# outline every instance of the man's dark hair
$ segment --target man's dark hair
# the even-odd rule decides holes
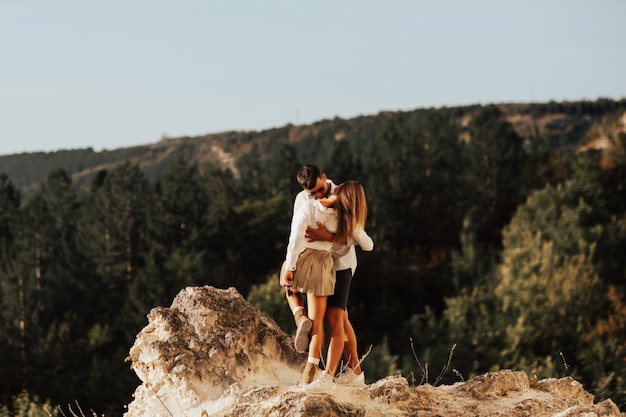
[[[300,185],[305,189],[311,189],[315,187],[318,178],[321,178],[323,174],[319,167],[314,165],[308,164],[302,167],[298,172],[297,179]]]

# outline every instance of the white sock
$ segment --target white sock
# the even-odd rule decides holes
[[[320,359],[321,358],[317,358],[311,357],[309,356],[307,360],[309,363],[313,363],[315,365],[319,365]]]

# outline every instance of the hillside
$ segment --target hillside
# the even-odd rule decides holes
[[[109,415],[119,415],[138,383],[124,359],[154,306],[167,306],[183,287],[233,288],[288,333],[294,323],[275,276],[284,260],[295,193],[301,190],[293,175],[304,161],[321,165],[336,183],[356,178],[367,191],[367,233],[375,240],[375,251],[358,253],[358,267],[349,295],[350,317],[362,354],[373,346],[362,366],[370,384],[401,374],[411,385],[428,373],[419,362],[441,367],[455,347],[450,369],[438,383],[452,385],[492,372],[525,371],[531,388],[534,380],[571,377],[600,402],[611,398],[623,412],[626,406],[626,258],[626,101],[598,100],[594,102],[490,105],[380,113],[348,120],[336,119],[257,132],[227,132],[192,138],[166,138],[154,144],[97,152],[89,149],[3,157],[3,170],[14,169],[10,175],[0,173],[0,302],[3,307],[0,322],[0,393],[0,407],[24,391],[57,405],[77,401]],[[181,353],[181,361],[195,358]]]
[[[194,137],[164,138],[152,144],[97,152],[90,148],[0,156],[0,173],[6,173],[11,181],[21,192],[24,202],[38,189],[42,180],[53,171],[60,168],[70,173],[75,187],[81,193],[88,192],[93,175],[100,170],[110,170],[122,162],[129,161],[140,166],[149,180],[157,179],[171,162],[179,158],[196,165],[202,170],[217,167],[230,170],[236,178],[238,174],[238,162],[242,156],[249,154],[255,147],[262,158],[275,154],[282,144],[292,144],[296,149],[301,161],[318,163],[325,158],[336,141],[346,140],[358,151],[363,151],[369,144],[378,139],[389,122],[395,117],[402,117],[408,125],[416,128],[429,112],[442,109],[427,108],[403,112],[381,112],[375,115],[344,119],[323,120],[309,125],[290,125],[262,131],[235,131],[215,133]],[[518,133],[528,141],[537,138],[556,143],[560,147],[571,150],[607,133],[607,125],[609,130],[626,124],[621,118],[626,110],[626,99],[619,100],[599,99],[594,101],[511,104],[498,105]],[[468,139],[467,127],[475,114],[482,106],[475,105],[443,109],[449,111],[458,122],[459,139]]]

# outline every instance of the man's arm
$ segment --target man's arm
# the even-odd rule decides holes
[[[293,284],[293,271],[289,270],[286,270],[281,278],[281,285],[287,287],[291,287]]]

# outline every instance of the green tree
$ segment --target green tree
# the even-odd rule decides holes
[[[148,183],[138,166],[125,162],[110,173],[99,175],[92,191],[82,203],[77,222],[79,248],[90,264],[95,277],[91,285],[92,290],[91,307],[94,311],[87,334],[88,351],[91,363],[88,369],[88,382],[83,389],[92,394],[90,400],[94,407],[111,407],[119,413],[120,399],[129,398],[136,381],[124,362],[128,349],[141,326],[136,316],[128,315],[125,307],[130,285],[145,266],[148,244],[147,220],[152,198]],[[117,384],[105,384],[115,379]],[[112,412],[107,408],[104,412]]]
[[[467,188],[463,174],[463,166],[460,162],[463,153],[464,143],[459,140],[458,127],[452,113],[447,109],[431,111],[420,126],[419,134],[421,138],[423,174],[419,213],[416,220],[420,222],[422,229],[421,234],[425,236],[425,244],[431,250],[428,257],[433,264],[438,264],[446,261],[451,250],[458,246],[458,237],[462,227],[463,216],[468,208],[463,206],[463,202],[467,199],[465,192]]]
[[[181,158],[171,165],[156,184],[148,225],[151,232],[148,243],[150,251],[145,258],[145,263],[137,277],[129,283],[126,310],[127,318],[135,317],[134,321],[137,325],[144,322],[146,314],[155,306],[168,305],[176,294],[185,286],[209,284],[219,287],[227,286],[228,282],[224,245],[229,243],[223,242],[224,236],[221,232],[222,224],[229,214],[231,197],[226,184],[218,172],[209,172],[202,176],[196,167],[189,165]]]
[[[414,334],[427,334],[431,338],[418,341],[417,347],[442,360],[443,352],[442,344],[458,344],[455,354],[458,371],[466,377],[490,370],[510,367],[521,368],[540,377],[555,376],[562,353],[575,367],[582,335],[590,330],[595,317],[603,311],[604,287],[592,260],[596,241],[601,234],[601,227],[586,224],[591,208],[580,196],[581,189],[575,180],[557,187],[549,186],[532,194],[524,205],[520,206],[509,226],[504,229],[501,260],[494,269],[486,268],[489,264],[477,258],[477,249],[469,227],[463,237],[462,251],[454,256],[453,269],[458,281],[472,281],[472,286],[460,285],[458,294],[445,298],[445,307],[441,319],[431,315],[413,317],[411,326]]]
[[[14,242],[15,258],[7,270],[9,278],[3,281],[4,292],[7,296],[4,311],[10,314],[8,334],[13,335],[11,342],[6,345],[6,353],[16,361],[5,371],[20,369],[11,376],[15,381],[15,389],[26,387],[33,392],[51,398],[76,399],[83,391],[84,378],[79,363],[83,351],[81,337],[86,328],[85,319],[88,314],[87,292],[88,284],[84,279],[84,260],[78,253],[75,243],[77,201],[68,174],[62,170],[56,170],[50,174],[39,190],[21,210]]]
[[[279,195],[286,196],[292,196],[302,190],[295,179],[298,171],[302,165],[298,159],[296,150],[292,145],[284,144],[279,149],[277,155],[269,159],[265,164],[264,174],[266,177],[265,183],[267,192],[266,197],[272,198]]]
[[[507,347],[502,353],[505,367],[515,365],[535,368],[527,370],[540,374],[543,368],[550,370],[561,351],[566,358],[576,358],[580,335],[589,331],[592,323],[590,318],[598,315],[603,309],[604,287],[592,260],[597,240],[602,228],[584,223],[592,209],[581,199],[574,198],[579,191],[575,180],[555,188],[548,186],[543,190],[533,193],[525,205],[521,206],[510,224],[504,231],[504,247],[501,264],[498,269],[498,284],[494,292],[502,306],[501,314],[507,319],[506,335]]]
[[[260,199],[242,198],[233,208],[231,215],[227,221],[226,235],[229,239],[226,247],[228,251],[226,257],[230,264],[231,285],[235,285],[245,297],[251,285],[260,283],[262,278],[278,270],[284,257],[288,238],[294,197],[301,189],[296,180],[297,173],[301,166],[296,156],[295,149],[289,145],[282,145],[277,154],[263,163],[264,168],[259,183],[265,184],[265,195]]]
[[[503,367],[533,365],[534,369],[525,369],[530,373],[535,373],[544,377],[551,376],[541,369],[563,353],[566,358],[575,358],[577,353],[575,347],[579,341],[579,337],[590,329],[591,323],[589,318],[598,315],[602,303],[603,293],[601,283],[591,261],[594,247],[581,242],[581,253],[570,256],[559,254],[552,242],[543,242],[540,234],[533,236],[526,234],[520,243],[524,246],[507,248],[503,256],[503,264],[499,271],[500,282],[494,291],[502,305],[502,313],[508,320],[506,335],[507,348],[502,352]],[[541,358],[546,358],[548,362],[541,364]]]
[[[608,136],[609,146],[604,150],[598,163],[601,170],[600,185],[601,195],[594,199],[594,210],[599,201],[604,201],[603,207],[597,207],[598,210],[603,208],[602,218],[605,225],[604,233],[598,242],[598,249],[596,255],[596,262],[603,276],[614,285],[626,286],[624,279],[626,275],[626,263],[623,255],[626,251],[626,227],[624,223],[624,216],[626,216],[626,132]]]
[[[37,395],[30,395],[25,391],[14,397],[10,408],[0,403],[0,417],[56,417],[60,415],[60,412],[58,408],[50,404],[50,401],[41,402]]]
[[[523,147],[523,139],[517,134],[500,109],[494,104],[481,109],[471,122],[469,131],[470,139],[465,149],[466,162],[464,171],[467,177],[468,187],[468,203],[477,227],[477,239],[490,247],[501,248],[501,230],[510,220],[516,208],[528,192],[530,182],[523,176],[526,157]]]
[[[365,382],[370,383],[391,375],[398,375],[402,372],[398,367],[398,355],[392,354],[389,345],[387,335],[384,335],[380,343],[381,344],[369,346],[367,351],[361,357],[361,366],[368,380]]]
[[[157,180],[153,202],[150,213],[151,244],[156,246],[164,255],[176,249],[183,249],[191,251],[199,250],[203,246],[203,242],[210,198],[196,167],[187,165],[181,157],[168,168],[164,175]]]
[[[423,313],[413,315],[407,324],[408,334],[412,339],[413,349],[422,362],[422,368],[430,364],[431,372],[435,372],[433,366],[443,367],[450,357],[451,346],[455,346],[450,366],[457,372],[444,375],[442,380],[447,383],[457,382],[459,377],[467,379],[485,371],[498,369],[501,363],[501,353],[504,348],[504,337],[507,324],[500,313],[502,305],[494,293],[498,281],[493,269],[492,263],[483,259],[475,246],[470,230],[464,232],[462,251],[453,253],[454,282],[464,282],[464,286],[457,284],[455,293],[444,298],[444,308],[440,315],[428,306]],[[416,363],[414,355],[404,354],[403,359],[403,369],[417,374],[424,373]]]
[[[274,320],[286,333],[295,334],[295,330],[294,317],[290,310],[285,297],[284,288],[279,285],[279,279],[278,275],[279,271],[268,275],[266,282],[253,285],[250,290],[249,294],[246,301]]]
[[[228,257],[232,280],[229,284],[238,288],[242,295],[246,296],[251,285],[260,283],[259,278],[278,271],[285,256],[286,246],[289,233],[291,211],[287,211],[284,207],[290,207],[291,200],[284,195],[278,195],[270,199],[257,201],[245,201],[234,208],[229,223],[236,226],[232,234],[231,244],[228,248]]]
[[[237,195],[242,200],[250,200],[271,198],[279,194],[291,195],[300,191],[298,184],[295,180],[297,173],[301,166],[295,148],[289,144],[283,142],[273,154],[264,158],[260,153],[258,147],[254,146],[250,152],[242,157],[238,164],[240,176],[237,187]]]
[[[0,262],[11,255],[8,254],[14,237],[14,233],[12,227],[18,214],[21,202],[19,192],[9,179],[8,175],[0,172]]]
[[[249,152],[241,156],[237,163],[239,175],[239,181],[236,182],[237,187],[236,194],[243,199],[253,199],[265,197],[267,193],[265,181],[264,169],[260,152],[258,145],[254,144]]]
[[[20,388],[15,376],[22,374],[20,355],[20,336],[18,329],[19,308],[16,302],[18,293],[15,272],[17,260],[16,258],[17,250],[15,243],[16,236],[19,232],[20,206],[20,194],[7,175],[3,173],[0,176],[0,306],[0,343],[3,352],[0,356],[0,381],[1,403],[9,404],[11,394],[15,393],[16,388]]]
[[[142,257],[145,253],[146,219],[151,200],[148,184],[138,166],[124,163],[105,176],[102,185],[94,189],[82,206],[82,215],[80,219],[80,243],[85,255],[94,262],[97,272],[106,284],[111,286],[110,290],[119,290],[124,288],[123,283],[132,279],[142,263]]]
[[[423,149],[416,141],[416,137],[409,132],[402,116],[397,116],[389,122],[380,139],[372,144],[367,153],[367,158],[364,164],[367,174],[367,192],[372,198],[368,200],[369,210],[371,214],[370,222],[378,238],[378,246],[389,244],[391,249],[400,252],[404,250],[411,250],[421,237],[421,224],[413,218],[420,202],[422,187],[422,177],[424,173],[423,156]]]
[[[75,357],[80,348],[80,337],[85,328],[84,319],[76,311],[85,311],[85,300],[87,283],[82,280],[85,263],[78,252],[75,239],[76,233],[77,197],[68,174],[60,169],[52,172],[42,185],[40,190],[28,203],[22,211],[27,227],[23,228],[24,260],[28,266],[24,278],[26,283],[30,282],[34,289],[33,312],[29,326],[31,335],[29,383],[41,396],[58,398],[63,394],[77,398],[83,381],[74,375],[78,368],[75,363]],[[52,361],[56,364],[53,368],[47,365]]]
[[[350,180],[355,180],[363,183],[367,181],[363,171],[360,157],[355,152],[349,141],[343,139],[336,142],[329,155],[321,167],[332,180],[337,184]]]
[[[626,292],[623,287],[619,287],[615,285],[610,285],[606,297],[609,303],[607,316],[599,316],[593,327],[587,333],[582,336],[582,344],[578,358],[580,365],[580,373],[591,388],[592,392],[601,399],[610,398],[622,407],[626,404],[626,364],[624,360],[626,356]]]

